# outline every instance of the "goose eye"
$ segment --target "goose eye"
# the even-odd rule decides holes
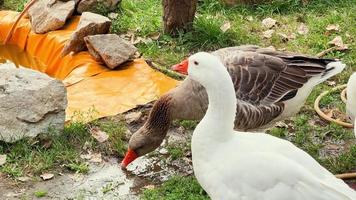
[[[196,61],[194,61],[194,64],[196,65],[200,64]]]

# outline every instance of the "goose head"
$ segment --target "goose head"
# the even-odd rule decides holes
[[[171,120],[172,122],[171,115],[172,98],[170,94],[166,94],[159,99],[154,105],[145,124],[137,131],[130,138],[127,152],[120,166],[124,169],[132,162],[139,157],[151,152],[160,146],[168,131]]]
[[[191,56],[186,60],[185,60],[179,64],[172,67],[172,70],[176,71],[183,74],[187,74],[190,78],[198,82],[206,88],[214,87],[215,83],[215,82],[210,80],[216,80],[216,77],[220,75],[220,74],[224,74],[224,76],[227,72],[225,68],[220,66],[224,66],[223,65],[219,59],[219,58],[209,53],[205,52],[200,52]]]

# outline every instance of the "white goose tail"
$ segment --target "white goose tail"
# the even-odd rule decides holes
[[[330,62],[330,63],[326,65],[326,68],[323,74],[322,73],[320,77],[317,76],[316,78],[320,79],[319,80],[315,82],[317,83],[315,85],[319,84],[336,75],[342,72],[346,66],[346,64],[345,64],[340,61],[336,61],[334,62]]]

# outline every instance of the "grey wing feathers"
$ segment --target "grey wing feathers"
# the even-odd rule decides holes
[[[324,73],[326,69],[326,65],[335,60],[329,59],[322,59],[309,57],[301,55],[290,55],[286,53],[282,53],[269,48],[259,48],[256,46],[243,46],[239,47],[232,47],[218,50],[212,53],[220,57],[226,67],[232,76],[235,87],[237,98],[241,100],[245,101],[254,105],[269,105],[278,102],[282,99],[285,100],[292,97],[291,93],[293,93],[300,88],[313,76]]]
[[[257,46],[247,45],[243,46],[224,48],[211,53],[217,56],[227,68],[232,78],[234,85],[238,102],[237,111],[240,117],[235,122],[235,127],[241,130],[248,130],[265,125],[280,115],[284,109],[284,101],[291,99],[297,94],[298,90],[304,86],[312,76],[325,74],[327,71],[326,65],[331,62],[336,61],[331,59],[322,59],[310,57],[302,55],[279,52],[271,48],[261,48]]]

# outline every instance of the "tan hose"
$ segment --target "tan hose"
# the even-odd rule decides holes
[[[320,101],[323,97],[332,92],[338,90],[342,89],[346,87],[346,83],[345,85],[338,86],[328,91],[326,91],[320,94],[315,101],[314,106],[315,111],[317,112],[320,117],[330,122],[333,122],[344,127],[349,128],[353,128],[353,125],[351,123],[343,122],[339,120],[334,119],[328,116],[324,113],[321,110],[319,106]]]
[[[348,173],[334,175],[338,178],[343,179],[356,179],[356,172],[354,173]]]

